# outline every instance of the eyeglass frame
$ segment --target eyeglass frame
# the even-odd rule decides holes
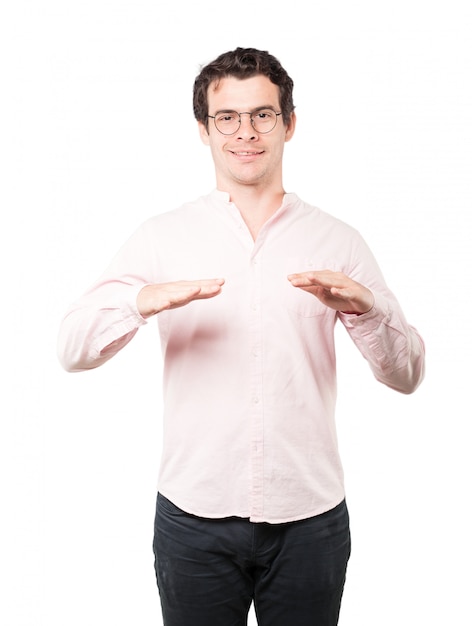
[[[276,112],[272,107],[268,106],[264,106],[256,108],[252,111],[246,112],[239,112],[234,110],[226,109],[221,110],[216,112],[216,114],[223,113],[236,113],[239,118],[239,124],[238,128],[234,131],[230,133],[225,133],[219,129],[216,123],[216,119],[217,115],[212,116],[207,114],[207,118],[210,118],[214,120],[214,124],[217,131],[225,136],[230,136],[238,132],[241,126],[242,121],[241,116],[245,114],[249,115],[252,127],[256,133],[261,134],[266,134],[272,131],[276,127],[278,118],[284,112]],[[274,126],[270,130],[266,131],[260,131],[256,130],[252,116],[256,113],[265,110],[269,110],[273,112],[276,117]]]

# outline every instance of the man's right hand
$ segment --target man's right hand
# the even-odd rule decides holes
[[[209,279],[190,281],[180,281],[158,284],[148,285],[142,288],[137,297],[137,306],[142,317],[147,318],[155,314],[165,310],[181,307],[196,299],[207,299],[215,296],[219,294],[224,283],[224,279],[221,278],[217,279]]]

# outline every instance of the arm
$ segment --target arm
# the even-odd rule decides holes
[[[338,311],[339,318],[349,333],[352,339],[369,364],[377,380],[391,388],[403,393],[412,393],[420,384],[424,376],[424,344],[416,329],[409,326],[396,299],[386,287],[373,259],[369,259],[373,273],[371,289],[340,272],[333,272],[328,270],[290,275],[288,278],[294,287],[301,288],[319,298],[325,305]]]
[[[61,323],[58,340],[58,357],[63,367],[68,371],[74,372],[96,368],[110,359],[129,343],[141,326],[145,325],[149,317],[163,310],[185,305],[193,300],[212,297],[221,292],[223,279],[170,282],[162,282],[155,233],[144,224],[122,247],[100,279],[71,306]]]
[[[63,320],[60,329],[58,345],[59,360],[66,370],[72,372],[96,368],[110,359],[128,344],[148,318],[162,311],[183,306],[194,300],[210,298],[220,294],[224,279],[207,279],[209,280],[181,281],[159,284],[139,285],[125,284],[117,280],[98,283],[73,305]]]
[[[76,372],[95,368],[105,363],[127,345],[146,321],[140,314],[135,303],[140,286],[126,285],[113,281],[108,281],[95,284],[69,308],[60,325],[57,348],[59,361],[66,371]]]

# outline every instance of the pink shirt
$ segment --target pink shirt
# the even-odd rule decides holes
[[[403,393],[411,393],[423,379],[424,345],[416,330],[408,325],[394,296],[389,290],[370,251],[356,230],[289,193],[285,195],[282,205],[253,240],[239,212],[226,193],[217,191],[145,222],[125,244],[97,283],[72,306],[60,327],[59,354],[63,367],[72,372],[100,366],[129,342],[145,321],[136,308],[136,295],[145,284],[218,277],[226,279],[221,295],[157,314],[164,361],[164,437],[158,490],[185,511],[211,519],[237,515],[258,522],[280,523],[311,517],[335,507],[344,497],[343,472],[338,452],[335,422],[336,383],[334,325],[340,319],[379,381]],[[376,297],[373,309],[362,316],[340,314],[320,303],[316,297],[290,285],[287,275],[312,269],[340,271],[370,288]]]

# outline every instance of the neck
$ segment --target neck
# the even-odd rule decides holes
[[[253,238],[255,240],[261,228],[280,207],[285,193],[282,187],[276,190],[258,189],[252,185],[229,191],[231,201],[237,207]]]

